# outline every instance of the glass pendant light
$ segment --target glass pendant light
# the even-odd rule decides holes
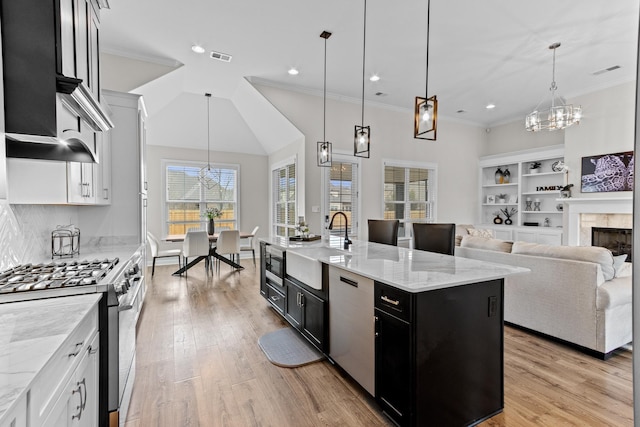
[[[427,0],[427,37],[426,60],[425,97],[416,97],[414,108],[414,139],[436,140],[437,124],[437,115],[438,103],[436,95],[429,97],[428,92],[429,55],[429,42],[430,20],[430,0]]]
[[[365,64],[366,42],[366,0],[364,0],[363,48],[362,75],[362,93],[361,116],[361,124],[355,126],[354,137],[354,156],[368,158],[370,157],[370,126],[364,126],[364,101],[365,79]]]
[[[317,142],[317,165],[321,167],[332,167],[332,144],[326,140],[326,65],[327,39],[333,34],[327,31],[323,31],[319,36],[324,39],[324,74],[323,97],[323,141]]]
[[[556,96],[557,85],[555,79],[555,63],[556,49],[561,46],[561,43],[557,42],[549,46],[549,49],[553,50],[553,59],[552,80],[550,90],[550,108],[543,110],[539,110],[541,103],[531,113],[526,116],[525,123],[526,130],[533,131],[547,130],[551,131],[564,129],[580,122],[582,114],[581,106],[566,105],[561,96]]]
[[[205,97],[207,98],[207,166],[199,170],[198,181],[208,189],[210,189],[214,187],[216,183],[213,171],[210,165],[210,105],[211,93],[205,93]]]

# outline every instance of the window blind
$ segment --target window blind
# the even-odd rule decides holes
[[[296,211],[296,164],[292,163],[281,168],[273,170],[273,233],[274,235],[286,237],[295,235],[295,227],[297,222]]]

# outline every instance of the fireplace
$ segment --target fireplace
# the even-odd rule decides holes
[[[593,246],[598,246],[606,248],[610,250],[614,256],[626,254],[628,255],[627,260],[631,262],[632,256],[632,229],[625,228],[592,227],[591,241]]]

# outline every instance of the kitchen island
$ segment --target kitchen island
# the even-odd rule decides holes
[[[526,273],[527,269],[481,262],[445,255],[355,240],[346,251],[340,238],[311,242],[292,242],[279,238],[261,239],[261,293],[273,307],[311,342],[376,398],[383,411],[399,425],[474,425],[502,411],[504,403],[503,392],[503,280],[507,275]]]
[[[66,409],[73,410],[80,399],[75,391],[81,382],[84,425],[97,425],[98,389],[98,345],[97,306],[102,294],[93,294],[27,301],[0,305],[0,368],[0,426],[59,425],[62,420],[72,422],[71,415],[78,417],[79,412],[66,414]],[[67,399],[75,399],[72,405],[67,403]],[[68,421],[63,415],[69,415]]]

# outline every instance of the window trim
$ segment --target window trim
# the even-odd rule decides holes
[[[437,211],[438,196],[437,192],[438,184],[438,163],[430,162],[419,162],[402,160],[388,159],[383,159],[382,163],[381,184],[382,193],[381,194],[381,217],[384,217],[385,207],[384,191],[385,177],[385,169],[388,165],[390,167],[413,168],[426,169],[434,171],[434,177],[432,178],[432,184],[431,191],[433,203],[432,207],[433,213],[433,219],[429,222],[437,222]],[[406,223],[408,219],[402,219],[400,223]],[[406,205],[409,201],[405,199],[404,204]]]
[[[167,230],[165,227],[168,223],[167,179],[166,169],[168,165],[203,168],[203,167],[207,166],[207,163],[197,161],[176,159],[161,159],[162,191],[162,220],[161,225],[163,238],[167,236]],[[238,230],[241,230],[241,169],[240,164],[212,162],[210,164],[212,169],[218,168],[227,169],[236,169],[236,190],[235,194],[236,214],[237,216],[235,222]]]
[[[361,236],[362,230],[362,163],[361,158],[352,156],[354,154],[339,150],[334,150],[332,154],[332,160],[336,162],[357,164],[357,180],[358,184],[357,195],[357,228],[355,226],[356,236]],[[326,220],[329,214],[329,208],[330,204],[327,183],[331,168],[327,167],[323,167],[321,171],[321,214],[320,223],[322,236],[325,237],[329,234],[328,228],[330,217]]]
[[[299,188],[299,174],[298,155],[292,155],[272,164],[271,163],[269,175],[269,232],[270,237],[276,237],[275,230],[276,227],[274,215],[275,210],[274,189],[274,183],[273,179],[275,171],[293,164],[296,170],[295,185],[295,217],[297,218],[299,214],[299,199],[300,195]]]

